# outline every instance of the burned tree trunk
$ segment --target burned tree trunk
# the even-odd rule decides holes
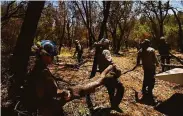
[[[103,3],[107,5],[104,5],[104,11],[103,12],[104,18],[100,28],[100,33],[98,39],[98,40],[103,39],[101,38],[105,35],[104,34],[106,27],[106,25],[109,14],[110,4],[111,2],[110,1],[106,1],[106,4],[105,2]]]
[[[116,29],[111,33],[113,40],[112,38],[112,42],[113,52],[115,52],[116,48],[116,44],[117,38],[116,33]]]
[[[179,37],[178,44],[182,53],[183,53],[183,31],[181,26],[181,22],[174,9],[172,9],[172,10],[177,21],[177,23],[179,27]]]
[[[98,40],[102,39],[103,36],[106,28],[106,25],[109,14],[110,4],[112,2],[108,1],[104,1],[103,3],[104,7],[104,12],[103,10],[104,18],[100,29],[100,33],[98,39]],[[90,75],[90,78],[93,78],[95,76],[97,69],[97,64],[98,60],[97,62],[97,56],[99,51],[97,47],[96,50],[93,63],[92,71]],[[93,114],[93,105],[89,94],[85,96],[87,97],[86,98],[87,104],[89,108],[91,114]]]
[[[106,25],[109,14],[110,4],[111,2],[110,1],[106,1],[106,4],[104,1],[104,11],[103,12],[104,18],[100,28],[100,33],[98,39],[98,41],[101,40],[104,35],[105,29],[106,29]],[[97,55],[99,50],[98,49],[97,47],[96,50],[93,63],[92,71],[90,77],[91,78],[95,76],[97,68]]]
[[[14,92],[10,94],[15,94],[17,89],[20,87],[23,82],[25,77],[27,73],[27,69],[29,57],[31,51],[31,47],[33,43],[34,38],[36,31],[39,19],[41,15],[42,10],[44,6],[45,1],[30,1],[28,4],[28,9],[27,7],[26,15],[24,19],[24,21],[21,28],[21,31],[18,37],[16,45],[14,50],[12,59],[11,63],[11,67],[12,73],[15,75],[11,78],[13,79],[15,83],[12,85],[14,85],[11,89],[11,87],[9,88],[13,91],[8,91],[10,92]],[[13,90],[12,89],[13,87]]]

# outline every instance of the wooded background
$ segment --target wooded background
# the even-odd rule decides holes
[[[152,47],[157,48],[159,44],[160,37],[165,36],[167,41],[176,54],[180,54],[177,52],[183,52],[183,1],[53,1],[1,1],[1,36],[2,70],[1,68],[2,76],[2,99],[3,107],[8,106],[7,97],[9,93],[13,94],[16,93],[14,83],[18,89],[23,82],[28,72],[29,57],[31,52],[31,46],[38,41],[47,39],[56,42],[59,53],[62,53],[64,47],[71,49],[74,45],[74,40],[79,40],[84,48],[93,49],[93,43],[105,37],[111,40],[111,50],[114,54],[118,54],[122,50],[129,48],[134,48],[139,47],[140,42],[145,39],[150,39],[152,43]],[[143,72],[139,69],[138,71],[124,75],[121,79],[127,90],[124,99],[127,99],[122,104],[123,110],[128,109],[124,113],[138,115],[136,111],[140,111],[144,114],[155,113],[153,109],[150,113],[148,106],[145,106],[146,112],[142,106],[131,103],[129,108],[127,101],[128,102],[133,99],[133,87],[138,91],[142,82]],[[96,54],[93,62],[89,62],[90,67],[76,71],[66,70],[62,72],[59,72],[60,77],[66,77],[63,79],[70,79],[68,82],[76,81],[78,83],[89,78],[88,77],[92,78],[95,74],[96,64]],[[131,49],[128,51],[123,53],[124,57],[120,57],[118,58],[113,55],[114,60],[123,70],[128,69],[135,65],[136,56],[135,55],[137,50]],[[168,99],[167,93],[168,90],[173,88],[172,84],[165,84],[165,82],[158,81],[158,89],[155,89],[155,94],[162,100]],[[96,97],[95,102],[105,100],[103,96],[101,97]],[[60,58],[66,62],[74,59],[67,57]],[[179,89],[178,92],[182,93],[182,89]],[[86,101],[90,109],[88,102],[90,99]],[[70,107],[66,107],[66,109],[71,109]],[[172,89],[170,93],[175,91]],[[79,72],[83,70],[83,73]],[[69,78],[67,77],[75,77],[73,78]],[[10,84],[11,80],[14,80]],[[78,107],[77,103],[75,107]],[[87,74],[91,73],[90,76]],[[102,92],[102,94],[106,92]]]
[[[85,47],[92,48],[92,44],[96,41],[103,37],[106,37],[110,39],[112,43],[112,49],[114,53],[118,53],[121,49],[125,48],[125,44],[128,44],[128,47],[136,47],[139,42],[146,38],[152,40],[152,44],[155,49],[158,45],[159,40],[161,36],[165,36],[170,44],[172,48],[183,52],[183,11],[179,10],[183,8],[183,3],[180,1],[176,1],[177,6],[182,7],[178,8],[172,5],[173,1],[117,1],[110,2],[110,1],[55,1],[46,1],[43,8],[36,32],[34,40],[35,42],[41,40],[48,39],[57,42],[59,52],[63,46],[72,48],[74,39],[80,40],[81,44]],[[1,1],[1,40],[2,44],[1,49],[2,53],[12,53],[14,48],[16,44],[17,39],[21,29],[22,23],[25,17],[28,5],[28,1]],[[106,9],[109,9],[109,12],[106,12]],[[33,14],[36,12],[32,12]],[[27,39],[26,37],[23,39]]]

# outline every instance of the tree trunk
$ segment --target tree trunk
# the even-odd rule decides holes
[[[120,29],[121,33],[119,39],[117,39],[116,43],[116,47],[115,54],[119,54],[120,48],[121,48],[121,44],[123,39],[124,33],[124,28],[123,30],[120,26]]]
[[[109,14],[110,5],[111,1],[106,1],[106,6],[104,6],[104,12],[103,10],[104,17],[103,21],[101,25],[100,32],[98,39],[98,40],[103,39],[101,38],[105,35],[104,34],[106,27],[106,25]]]
[[[93,44],[92,40],[91,31],[92,30],[88,29],[89,42],[89,48],[92,49],[92,44]]]
[[[107,2],[106,3],[106,8],[104,3],[104,12],[103,10],[104,14],[104,18],[100,29],[100,33],[98,39],[99,40],[103,38],[101,37],[103,37],[106,26],[107,20],[109,15],[110,3],[112,2],[108,1],[104,1],[103,3]],[[92,70],[90,76],[90,78],[93,78],[95,76],[97,69],[97,64],[98,60],[97,62],[97,56],[99,52],[99,48],[96,48],[96,50],[94,58]],[[89,94],[85,96],[87,97],[86,98],[87,104],[89,108],[91,115],[93,115],[93,113],[94,109],[93,111],[93,106],[90,96],[90,94]]]
[[[89,34],[90,32],[89,37],[89,46],[91,50],[92,48],[92,46],[95,41],[96,41],[94,34],[92,31],[92,27],[91,26],[88,28]]]
[[[116,48],[115,54],[119,54],[120,49],[122,40],[123,40],[123,37],[127,26],[127,22],[125,21],[123,24],[123,28],[122,25],[119,24],[120,34],[120,36],[118,40],[117,39]]]
[[[112,37],[112,41],[114,42],[112,42],[113,46],[113,52],[115,52],[116,48],[116,31],[114,31],[111,33]]]
[[[88,33],[88,44],[90,49],[92,49],[92,46],[94,40],[95,42],[95,37],[93,33],[91,27],[92,29],[91,24],[92,24],[91,17],[91,2],[90,1],[86,2],[88,1],[85,2],[86,4],[85,6],[84,2],[85,1],[82,1],[82,5],[86,16],[86,21],[85,19],[81,9],[76,1],[75,3],[79,11],[82,18],[83,22],[85,25],[87,29]]]
[[[104,16],[103,21],[101,25],[100,32],[98,39],[98,41],[101,40],[104,35],[104,32],[106,28],[106,25],[109,14],[110,4],[111,2],[110,1],[104,1],[104,4],[106,2],[106,6],[104,5],[104,11],[103,12]],[[92,71],[90,77],[91,78],[95,76],[97,68],[97,55],[99,51],[97,47],[96,50],[93,63]]]
[[[159,43],[160,35],[158,30],[159,30],[157,26],[156,27],[156,23],[155,25],[151,20],[152,33],[152,34],[154,37],[154,45],[158,45]]]
[[[164,36],[163,29],[163,22],[160,22],[159,26],[160,32],[159,37],[160,37]]]
[[[60,39],[59,46],[59,55],[61,53],[61,49],[65,35],[65,19],[64,22],[61,38],[60,36],[59,41]]]
[[[69,18],[67,24],[67,29],[68,39],[69,45],[69,49],[71,49],[72,45],[72,41],[70,37],[70,25],[69,27],[70,23]]]
[[[29,57],[31,50],[31,46],[32,46],[36,31],[39,19],[41,15],[42,10],[44,6],[45,1],[30,1],[28,4],[28,9],[27,7],[26,15],[24,19],[24,21],[21,28],[21,31],[18,37],[16,45],[14,50],[12,59],[11,63],[11,67],[12,73],[15,75],[11,78],[13,79],[15,83],[13,83],[13,87],[14,91],[10,86],[10,89],[13,90],[8,92],[13,92],[12,94],[17,92],[16,90],[21,86],[24,81],[24,79],[27,73],[27,69]]]
[[[92,28],[90,23],[87,27],[89,39],[89,48],[92,49],[93,41],[97,41],[95,39],[95,37],[93,33],[91,28]]]
[[[119,54],[120,49],[121,45],[121,41],[120,40],[122,39],[117,39],[116,47],[115,52],[115,54]]]
[[[65,31],[66,21],[66,14],[64,12],[64,23],[62,29],[63,27],[62,32],[61,38],[60,36],[60,32],[59,35],[59,41],[60,39],[59,46],[59,55],[61,53],[61,49],[65,35]],[[59,29],[59,33],[61,30],[61,25],[59,25],[60,26]],[[65,8],[65,3],[63,7]]]
[[[177,23],[179,27],[179,35],[178,46],[179,46],[182,53],[183,53],[183,31],[181,26],[181,22],[176,13],[173,8],[172,10],[177,21]]]
[[[107,29],[105,29],[105,37],[108,38],[108,32]],[[107,27],[106,27],[107,28]]]

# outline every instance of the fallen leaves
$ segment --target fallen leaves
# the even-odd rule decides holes
[[[138,68],[131,72],[129,72],[121,76],[119,80],[122,82],[125,88],[125,91],[123,99],[120,104],[120,108],[124,111],[121,113],[112,112],[111,115],[118,116],[118,115],[123,116],[161,116],[165,115],[155,110],[152,106],[138,103],[136,103],[135,98],[135,91],[141,91],[143,79],[143,71],[141,67],[138,67]],[[92,67],[92,59],[90,60],[86,63],[82,65],[79,69],[69,68],[65,68],[61,65],[64,65],[64,63],[76,64],[77,61],[71,57],[71,54],[65,52],[59,56],[60,61],[60,68],[59,65],[54,65],[50,66],[50,69],[53,74],[72,85],[76,85],[80,84],[81,85],[87,83],[91,81],[89,78]],[[162,101],[164,101],[171,97],[174,93],[182,93],[183,95],[183,87],[176,84],[171,83],[156,79],[156,83],[153,92],[157,100]],[[88,114],[89,110],[86,103],[85,98],[81,98],[81,99],[68,102],[64,107],[65,114],[71,116],[77,116],[81,115],[83,116]],[[122,72],[124,72],[134,67],[136,62],[136,56],[137,54],[135,50],[131,50],[133,51],[127,51],[122,55],[124,56],[113,56],[113,60],[120,68]],[[96,92],[91,94],[91,97],[94,107],[101,107],[106,108],[110,107],[109,97],[106,88],[102,86],[96,89]],[[1,84],[1,94],[2,104],[6,104],[9,102],[6,100],[7,96],[7,85]],[[66,88],[71,85],[68,84],[60,83],[60,87],[62,88]],[[160,67],[157,70],[157,72],[161,70]],[[176,62],[175,60],[171,60],[171,62]],[[7,79],[5,78],[1,77],[3,78],[1,79]]]

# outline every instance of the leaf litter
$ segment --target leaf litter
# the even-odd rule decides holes
[[[135,91],[140,91],[142,87],[143,77],[143,71],[141,67],[138,67],[137,69],[131,72],[121,75],[120,79],[119,79],[123,84],[125,88],[125,91],[124,96],[120,104],[120,108],[122,109],[123,113],[119,113],[114,111],[111,112],[111,116],[163,116],[165,115],[157,111],[153,108],[153,106],[137,103],[135,100]],[[89,60],[89,61],[82,65],[79,69],[69,68],[64,68],[59,65],[53,65],[49,67],[52,73],[58,78],[60,78],[65,81],[69,83],[70,84],[64,84],[60,83],[60,87],[62,88],[66,88],[71,85],[73,86],[76,85],[80,84],[81,85],[89,82],[93,80],[89,78],[92,67],[92,59]],[[156,79],[155,87],[154,88],[153,93],[156,99],[160,101],[164,101],[171,97],[174,93],[179,93],[183,94],[183,87],[174,83],[171,83],[164,81]],[[89,110],[87,107],[86,101],[85,97],[80,99],[71,101],[66,104],[65,104],[63,108],[66,115],[71,116],[87,116],[89,112]],[[131,53],[124,53],[121,57],[113,55],[113,61],[120,67],[122,72],[124,72],[134,67],[136,62],[136,58],[137,52],[133,50],[131,51],[127,51]],[[92,102],[95,108],[101,107],[102,108],[106,108],[110,107],[109,98],[106,88],[102,86],[102,87],[97,88],[95,92],[90,95],[91,96]],[[7,77],[11,75],[6,74],[6,76],[3,72],[3,71],[8,69],[3,62],[7,62],[8,61],[3,61],[3,56],[2,58],[2,66],[3,70],[1,70],[4,75],[2,75],[1,79],[1,107],[7,106],[8,102],[7,95],[8,80]],[[65,57],[62,53],[60,56],[61,63],[63,63],[76,64],[76,60],[71,57],[71,55],[65,55]],[[157,67],[157,72],[160,71],[161,67]],[[171,60],[171,62],[176,63],[176,61]],[[178,54],[180,58],[182,55]]]

